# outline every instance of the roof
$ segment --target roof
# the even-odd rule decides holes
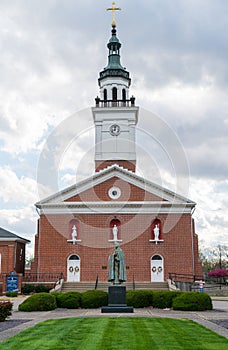
[[[138,206],[142,207],[144,212],[151,212],[151,210],[157,207],[162,208],[164,212],[170,211],[171,207],[173,212],[178,212],[186,207],[189,212],[195,207],[196,203],[187,198],[173,192],[141,177],[135,173],[124,168],[116,164],[114,164],[73,185],[36,203],[36,208],[43,209],[45,208],[59,210],[73,208],[82,213],[85,212],[90,212],[89,207],[92,211],[97,206],[98,212],[111,211],[115,208],[117,211],[119,207],[126,212],[133,212]],[[154,201],[152,202],[146,201],[130,202],[124,203],[116,201],[105,202],[99,201],[91,203],[89,202],[65,202],[69,199],[83,192],[93,188],[93,187],[106,181],[114,177],[117,177],[145,191],[163,199],[163,201],[158,202]]]
[[[26,243],[30,243],[30,241],[19,236],[9,231],[4,229],[1,226],[0,228],[0,241],[17,241],[22,242],[26,244]]]

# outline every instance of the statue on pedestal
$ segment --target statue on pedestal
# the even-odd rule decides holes
[[[112,229],[113,235],[113,240],[116,241],[118,240],[118,228],[116,224],[113,226],[113,231]]]
[[[75,225],[72,227],[72,240],[74,244],[75,244],[75,243],[77,239],[77,229]]]
[[[153,231],[154,231],[154,240],[157,241],[159,240],[159,230],[160,232],[158,224],[156,224]]]
[[[109,256],[108,263],[108,281],[113,282],[114,286],[120,284],[125,281],[126,281],[126,267],[124,254],[118,243],[116,241],[115,246],[115,251]]]

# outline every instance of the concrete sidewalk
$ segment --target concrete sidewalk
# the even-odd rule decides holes
[[[24,300],[22,296],[13,300],[14,304],[13,313],[9,320],[19,320],[25,323],[21,323],[15,327],[0,332],[0,341],[4,340],[17,334],[23,330],[33,326],[40,322],[51,319],[69,318],[78,317],[150,317],[160,317],[180,319],[185,318],[192,320],[217,333],[227,338],[228,340],[228,329],[224,328],[213,322],[220,322],[224,320],[228,320],[228,300],[213,300],[214,310],[210,311],[196,312],[186,312],[170,310],[164,310],[151,308],[135,309],[133,314],[101,314],[101,309],[77,309],[73,310],[65,309],[58,309],[46,312],[23,312],[17,311],[19,304]]]

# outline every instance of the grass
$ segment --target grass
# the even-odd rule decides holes
[[[224,350],[228,350],[228,340],[192,321],[184,319],[178,320],[174,319],[156,318],[119,318],[101,317],[99,318],[80,318],[53,320],[46,321],[38,324],[1,343],[0,344],[0,350],[66,350],[93,350],[97,349],[102,350],[125,350],[129,349],[134,350],[148,349],[171,350],[175,349]]]

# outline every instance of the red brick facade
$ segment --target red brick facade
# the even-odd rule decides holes
[[[67,204],[68,211],[50,214],[41,213],[38,232],[36,239],[35,261],[33,267],[38,273],[62,272],[65,280],[67,280],[68,258],[75,253],[80,259],[80,281],[95,281],[98,274],[100,281],[107,281],[107,272],[108,258],[114,248],[114,243],[109,241],[111,234],[110,229],[112,220],[118,220],[120,224],[118,235],[126,260],[128,281],[153,281],[151,270],[151,258],[158,254],[163,260],[164,280],[167,280],[169,273],[196,275],[201,275],[201,265],[198,258],[198,245],[197,236],[194,232],[194,223],[190,212],[172,212],[172,206],[170,206],[170,212],[164,213],[163,205],[169,204],[168,199],[143,189],[148,187],[141,180],[141,188],[134,184],[128,182],[116,175],[76,195],[71,195],[62,202]],[[108,195],[108,189],[114,185],[121,189],[121,195],[118,199],[121,203],[121,207],[116,212],[102,213],[110,204],[115,203]],[[104,204],[104,208],[86,213],[81,212],[75,213],[73,209],[74,205],[83,204],[87,209],[92,202]],[[156,243],[153,236],[154,220],[160,223],[160,241]],[[71,241],[72,223],[76,223],[79,243],[75,244]],[[142,212],[144,203],[156,203],[159,212],[153,212],[153,204],[150,212]],[[133,203],[137,209],[132,213],[124,213],[125,203]]]

